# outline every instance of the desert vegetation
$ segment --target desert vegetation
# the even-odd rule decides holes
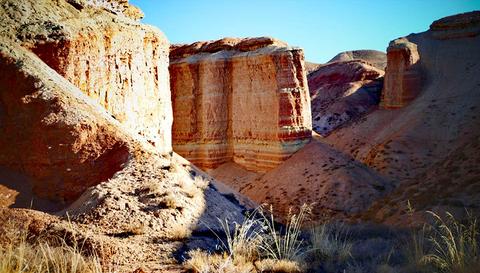
[[[19,231],[13,225],[5,229],[2,235],[2,242],[0,245],[0,273],[90,273],[111,272],[103,268],[99,257],[91,252],[88,256],[84,251],[82,242],[75,242],[68,244],[65,238],[58,237],[53,240],[39,239],[31,240],[26,232]]]
[[[433,212],[428,212],[429,222],[421,227],[409,230],[401,230],[374,224],[351,224],[336,222],[310,225],[305,223],[310,212],[309,207],[304,205],[296,214],[291,213],[285,225],[277,224],[271,210],[258,209],[241,224],[230,223],[226,220],[222,221],[224,234],[218,234],[219,244],[218,251],[209,251],[197,249],[189,251],[185,266],[194,272],[413,272],[445,272],[468,273],[475,272],[480,265],[478,240],[479,230],[476,218],[470,216],[464,220],[457,219],[449,212],[442,216]]]

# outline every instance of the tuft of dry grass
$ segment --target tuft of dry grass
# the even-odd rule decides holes
[[[201,189],[194,184],[194,181],[179,180],[181,181],[179,184],[180,188],[181,188],[183,193],[189,198],[194,198],[201,195],[202,193]]]
[[[52,273],[98,273],[103,272],[99,258],[95,255],[86,258],[82,253],[82,247],[77,242],[70,246],[63,239],[59,238],[57,243],[54,247],[47,242],[39,242],[31,243],[27,242],[27,234],[12,229],[8,229],[8,234],[2,234],[10,239],[0,245],[0,273],[43,273],[47,272]]]
[[[212,254],[198,250],[189,252],[190,259],[185,262],[186,267],[196,272],[301,272],[302,270],[298,261],[304,249],[303,241],[301,238],[301,227],[303,223],[310,211],[309,206],[302,206],[298,214],[291,214],[286,226],[284,230],[279,230],[275,223],[271,207],[269,212],[265,212],[261,207],[247,217],[241,224],[237,223],[231,223],[227,220],[219,220],[222,226],[226,241],[221,240],[222,236],[218,236],[222,243],[221,247],[224,253],[220,254]]]
[[[196,176],[194,180],[194,184],[201,189],[204,190],[207,188],[210,183],[210,181],[204,177],[202,176]]]
[[[162,196],[158,204],[159,207],[166,209],[176,209],[180,207],[175,196],[174,197],[173,193],[169,192],[168,194]]]
[[[286,273],[298,273],[302,272],[302,269],[298,262],[289,260],[288,260],[263,259],[265,260],[260,260],[254,263],[256,267],[259,272],[265,272]]]
[[[242,259],[248,261],[254,261],[259,258],[259,246],[264,240],[262,231],[264,230],[257,218],[256,220],[256,212],[246,218],[242,224],[233,223],[233,229],[232,231],[228,220],[220,221],[222,227],[226,237],[226,244],[222,242],[222,247],[225,252],[228,252],[233,259]],[[219,240],[220,236],[218,236]]]
[[[301,206],[298,214],[289,213],[289,218],[283,231],[284,232],[278,230],[275,223],[272,206],[268,214],[261,210],[260,213],[263,219],[262,224],[265,230],[265,235],[262,242],[259,246],[264,256],[271,259],[278,260],[298,260],[304,251],[304,243],[301,237],[301,230],[305,221],[311,213],[311,207],[305,204]]]
[[[168,237],[173,240],[176,241],[181,241],[191,237],[192,232],[191,228],[186,225],[178,224],[180,223],[175,223],[174,225],[169,228],[169,233]]]
[[[195,272],[200,273],[246,273],[255,272],[252,264],[248,262],[240,260],[235,261],[233,258],[225,253],[221,254],[213,254],[200,250],[192,250],[187,254],[191,257],[185,262],[184,266],[188,269]]]
[[[479,231],[479,227],[476,218],[469,216],[466,223],[462,223],[456,219],[451,213],[447,212],[444,218],[435,213],[430,211],[429,214],[434,218],[434,223],[428,227],[427,239],[432,246],[431,251],[422,257],[421,261],[434,267],[441,272],[454,272],[458,273],[475,272],[480,264],[479,247],[478,243]]]
[[[351,255],[352,244],[349,242],[350,234],[347,228],[344,224],[338,223],[340,224],[325,224],[317,226],[312,229],[310,238],[311,246],[311,251],[314,255],[317,260],[321,261],[332,260],[334,259],[342,262],[347,260]]]

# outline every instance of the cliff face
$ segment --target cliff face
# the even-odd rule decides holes
[[[22,194],[22,189],[31,187],[34,194],[40,198],[53,200],[60,203],[72,201],[87,188],[106,180],[119,170],[128,159],[130,155],[128,139],[117,126],[111,123],[113,119],[104,113],[94,114],[95,107],[86,103],[86,96],[39,60],[36,56],[10,41],[2,39],[0,50],[0,67],[2,71],[0,78],[0,104],[1,108],[0,123],[0,166],[8,170],[2,169],[2,177],[11,170],[22,174],[32,181],[22,181],[12,186]]]
[[[310,104],[306,80],[302,50],[287,47],[284,43],[268,38],[255,39],[225,39],[213,42],[204,42],[173,48],[170,57],[170,69],[172,96],[174,113],[173,136],[174,150],[202,168],[209,169],[231,160],[251,170],[264,171],[276,166],[308,142],[311,137],[311,123]]]
[[[155,146],[156,152],[165,153],[171,151],[171,131],[172,115],[168,71],[168,42],[159,30],[134,21],[121,12],[129,9],[127,1],[71,1],[33,0],[21,1],[8,0],[0,2],[0,13],[3,19],[0,23],[1,46],[0,111],[0,179],[21,192],[30,187],[35,196],[61,203],[74,201],[86,188],[107,180],[120,170],[132,155],[126,135],[139,136]],[[77,86],[86,96],[79,99]],[[114,10],[113,6],[119,8],[121,3],[124,10]]]
[[[12,2],[1,11],[7,19],[2,27],[9,30],[11,36],[25,47],[31,50],[52,68],[105,108],[116,119],[133,132],[145,137],[162,152],[171,152],[171,128],[172,118],[168,71],[168,61],[169,43],[160,31],[152,27],[141,24],[127,17],[130,7],[127,1],[60,1],[43,0],[33,1]]]
[[[419,63],[419,56],[416,44],[409,42],[406,38],[403,38],[392,41],[387,49],[387,64],[384,89],[383,89],[381,105],[384,108],[399,108],[404,106],[416,98],[421,89],[422,75]]]

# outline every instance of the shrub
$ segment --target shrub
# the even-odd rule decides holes
[[[322,261],[330,260],[334,259],[341,262],[345,261],[351,257],[351,253],[352,245],[350,242],[350,234],[347,228],[344,224],[322,224],[324,225],[317,226],[312,229],[310,238],[312,251],[314,256],[317,260]]]
[[[271,259],[278,260],[298,260],[304,250],[303,238],[301,240],[301,228],[311,211],[311,207],[304,204],[300,209],[299,214],[292,214],[290,209],[288,221],[283,232],[276,229],[272,206],[268,214],[268,215],[262,210],[260,211],[263,219],[262,224],[265,230],[265,234],[261,244],[259,246],[264,256]]]

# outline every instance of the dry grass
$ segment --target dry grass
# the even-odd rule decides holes
[[[186,268],[195,272],[202,273],[246,273],[255,272],[253,264],[249,262],[240,259],[234,260],[230,255],[229,257],[226,253],[222,254],[212,254],[204,251],[198,250],[194,250],[189,252],[190,259],[184,264]]]
[[[263,259],[265,260],[260,260],[254,263],[256,267],[259,272],[278,272],[293,273],[302,272],[302,270],[298,262],[295,261],[285,260]]]
[[[259,247],[262,243],[264,239],[263,229],[260,222],[255,218],[257,214],[253,213],[249,218],[248,216],[242,224],[233,223],[233,230],[231,230],[229,220],[220,221],[226,238],[226,243],[221,242],[223,250],[228,253],[234,259],[240,259],[248,261],[256,261],[259,257]]]
[[[230,223],[226,220],[220,221],[224,232],[224,236],[218,236],[219,240],[225,236],[226,240],[220,247],[224,250],[222,254],[212,254],[198,250],[189,252],[190,259],[186,261],[185,265],[190,269],[196,272],[302,272],[301,267],[298,260],[304,250],[303,241],[300,237],[303,223],[310,211],[308,206],[302,206],[298,214],[291,214],[288,222],[284,230],[278,230],[275,223],[272,211],[266,212],[260,208],[248,217],[241,224],[235,223]]]
[[[149,183],[144,189],[144,191],[148,192],[148,193],[153,195],[157,197],[162,195],[163,194],[165,190],[163,189],[159,183]]]
[[[418,263],[427,267],[434,268],[440,272],[468,273],[477,272],[480,265],[479,247],[478,243],[479,233],[479,227],[476,218],[469,216],[465,223],[458,221],[451,213],[447,212],[444,218],[433,212],[428,212],[434,218],[434,223],[425,227],[422,231],[423,237],[413,242],[414,249]],[[430,244],[430,248],[425,247],[425,239]]]
[[[180,180],[180,181],[179,185],[182,190],[183,193],[189,198],[194,198],[198,196],[201,196],[202,192],[202,191],[199,187],[194,184],[194,181],[188,180]]]
[[[310,238],[311,244],[311,250],[317,260],[321,261],[330,260],[334,259],[341,262],[345,261],[351,257],[352,244],[349,242],[350,234],[347,227],[343,224],[323,224],[312,229]]]
[[[196,176],[194,180],[194,184],[201,189],[204,190],[207,188],[210,183],[205,177],[201,176]]]
[[[165,209],[176,209],[180,207],[176,198],[173,193],[169,192],[168,194],[162,196],[160,200],[159,201],[158,206]]]
[[[311,207],[304,204],[300,209],[300,211],[296,214],[289,213],[289,219],[283,232],[278,230],[275,224],[272,207],[271,206],[268,215],[262,211],[259,211],[263,218],[262,224],[265,230],[265,235],[259,247],[265,256],[268,258],[276,260],[298,260],[305,250],[303,242],[301,238],[301,229],[305,221],[311,212]]]
[[[191,227],[187,226],[188,225],[183,225],[179,223],[176,223],[168,229],[168,238],[175,241],[181,241],[191,237],[192,231]]]
[[[8,234],[1,234],[7,239],[0,247],[0,273],[97,273],[103,272],[101,264],[97,256],[85,257],[82,253],[82,248],[80,244],[69,245],[61,238],[57,240],[58,242],[53,246],[46,242],[41,241],[33,243],[27,242],[27,237],[26,233],[20,232],[14,229],[7,229]]]

